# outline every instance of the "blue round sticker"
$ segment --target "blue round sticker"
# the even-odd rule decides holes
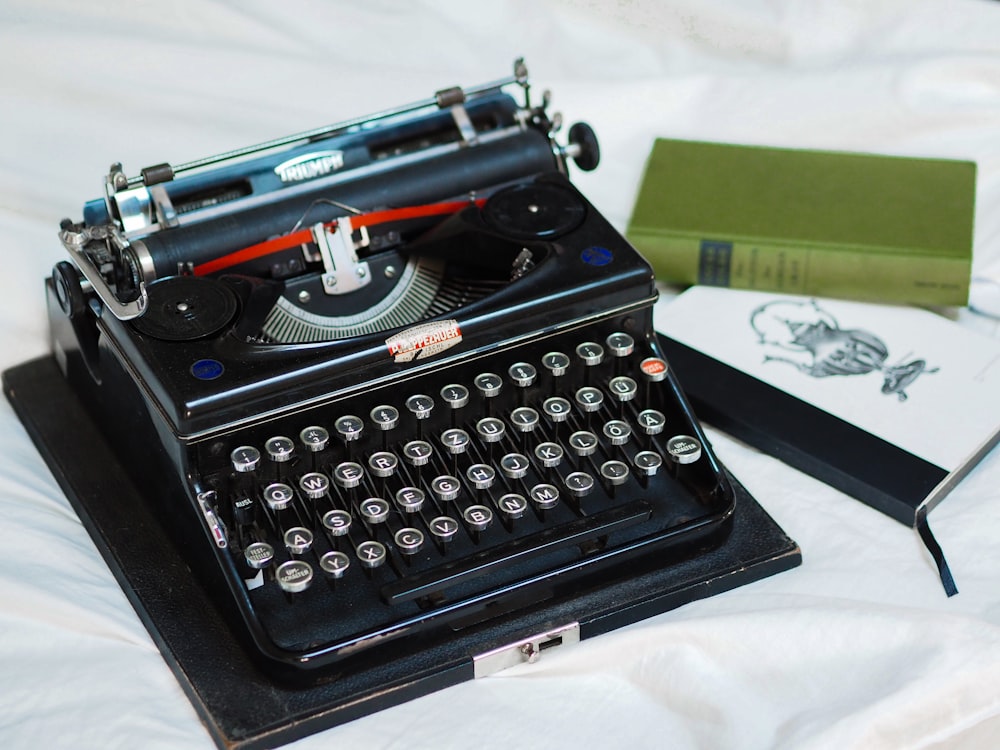
[[[224,367],[221,362],[213,359],[203,359],[197,361],[191,366],[190,371],[193,376],[200,380],[213,380],[223,375]]]
[[[582,251],[581,256],[582,260],[586,263],[593,266],[606,266],[612,261],[613,255],[611,251],[606,248],[599,246],[592,246]]]

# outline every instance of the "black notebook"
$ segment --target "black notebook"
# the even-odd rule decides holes
[[[927,514],[997,442],[1000,426],[1000,343],[935,314],[921,309],[695,286],[661,309],[655,322],[671,364],[682,374],[684,385],[700,417],[752,445],[917,529],[934,557],[949,594],[958,591],[942,554],[927,525]]]

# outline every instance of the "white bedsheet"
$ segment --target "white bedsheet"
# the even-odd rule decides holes
[[[109,163],[121,160],[129,173],[161,161],[180,162],[426,97],[446,85],[480,83],[507,75],[516,56],[525,56],[536,91],[549,87],[568,121],[587,120],[602,140],[603,165],[575,181],[615,225],[624,229],[651,140],[657,136],[968,159],[978,162],[974,303],[988,308],[1000,283],[1000,4],[978,0],[769,0],[433,2],[207,1],[86,3],[51,0],[6,0],[0,7],[0,294],[4,326],[0,362],[5,368],[47,351],[41,280],[64,255],[55,235],[60,217],[78,217],[83,200],[99,196]],[[616,748],[995,748],[1000,729],[1000,456],[994,451],[929,517],[962,593],[946,599],[930,558],[911,529],[713,430],[717,453],[802,548],[805,563],[794,571],[676,610],[487,679],[465,684],[300,741],[296,748]],[[0,406],[0,740],[2,748],[212,748],[212,741],[5,401]],[[994,319],[958,310],[959,319],[991,336],[998,332]]]

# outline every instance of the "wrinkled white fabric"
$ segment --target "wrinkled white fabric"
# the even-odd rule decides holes
[[[161,161],[181,162],[416,100],[447,86],[475,84],[506,76],[516,56],[525,56],[536,92],[551,88],[554,108],[596,128],[604,156],[597,172],[575,175],[576,183],[618,228],[625,229],[650,143],[657,136],[975,160],[978,164],[974,303],[993,305],[1000,282],[1000,4],[978,0],[698,0],[521,0],[485,3],[421,0],[416,2],[212,1],[76,3],[63,0],[8,0],[0,6],[0,293],[4,330],[0,358],[4,369],[48,350],[41,281],[64,255],[55,235],[61,217],[79,217],[83,201],[100,195],[108,164],[121,160],[129,173]],[[717,453],[804,550],[801,568],[579,644],[488,679],[462,685],[300,741],[295,748],[663,748],[960,749],[994,746],[1000,727],[1000,459],[992,453],[929,517],[962,593],[946,599],[929,556],[911,529],[713,430]],[[0,406],[0,744],[4,748],[211,748],[213,742],[5,401]],[[965,311],[954,313],[963,323],[995,336],[997,321]]]

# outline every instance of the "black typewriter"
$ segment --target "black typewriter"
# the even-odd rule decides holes
[[[598,141],[587,124],[574,124],[560,145],[561,117],[548,114],[548,95],[535,105],[521,61],[510,78],[478,87],[445,89],[426,101],[183,165],[156,165],[131,178],[113,164],[103,198],[86,203],[81,221],[63,220],[59,235],[70,258],[56,266],[47,288],[58,383],[48,386],[82,415],[67,425],[65,404],[50,426],[31,392],[52,379],[8,375],[7,390],[166,656],[226,744],[289,738],[446,684],[538,657],[541,652],[792,566],[799,552],[718,462],[656,341],[650,313],[657,296],[651,269],[566,177],[571,166],[588,171],[599,165]],[[293,690],[297,709],[257,709],[257,723],[225,718],[232,709],[209,688],[233,670],[269,690]]]

